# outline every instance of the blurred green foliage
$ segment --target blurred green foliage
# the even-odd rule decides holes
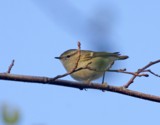
[[[14,125],[18,124],[20,115],[18,109],[10,109],[12,108],[7,105],[5,103],[2,107],[1,114],[2,112],[2,119],[5,125]]]

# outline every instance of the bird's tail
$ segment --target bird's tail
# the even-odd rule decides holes
[[[119,60],[123,60],[129,58],[129,56],[124,55],[120,55],[120,53],[118,52],[113,53],[116,55],[117,55]]]
[[[122,56],[119,56],[119,60],[123,60],[129,58],[129,56],[124,56],[126,55]]]

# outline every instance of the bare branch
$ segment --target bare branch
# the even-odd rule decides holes
[[[127,89],[128,88],[114,86],[101,84],[91,83],[93,84],[88,84],[76,82],[63,80],[55,80],[52,78],[47,77],[33,76],[20,75],[5,73],[0,73],[0,79],[3,80],[7,80],[16,81],[25,82],[36,83],[45,84],[56,85],[68,87],[77,88],[82,90],[83,89],[93,89],[114,92],[121,94],[122,94],[134,97],[151,101],[160,103],[160,96],[156,96],[139,92]]]
[[[136,74],[122,87],[128,88],[134,81],[134,80],[140,73],[145,72],[147,71],[146,69],[155,64],[159,63],[160,61],[160,59],[149,63],[145,66],[140,69],[136,70],[138,71],[134,73]],[[149,73],[150,72],[151,74],[158,75],[152,72],[150,71],[152,70],[148,70]]]

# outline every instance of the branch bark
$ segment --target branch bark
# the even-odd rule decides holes
[[[70,81],[64,80],[54,80],[54,78],[45,77],[37,76],[20,75],[16,74],[4,73],[0,73],[0,79],[3,80],[7,80],[23,82],[37,83],[44,84],[55,85],[69,87],[76,88],[81,90],[86,89],[93,89],[114,92],[121,94],[138,98],[143,99],[160,103],[160,96],[158,96],[147,94],[140,92],[135,91],[122,87],[113,86],[104,84],[95,84],[97,83],[88,84],[77,82]]]

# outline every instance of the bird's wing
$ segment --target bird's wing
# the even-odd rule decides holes
[[[82,51],[82,55],[80,56],[84,56],[81,58],[84,60],[89,60],[93,58],[100,57],[105,57],[103,58],[110,57],[118,57],[119,56],[119,52],[112,53],[104,52],[95,52],[91,51],[85,52]]]
[[[92,56],[93,58],[98,57],[105,57],[103,58],[110,57],[119,57],[120,53],[119,55],[119,52],[110,53],[108,52],[94,52]]]

